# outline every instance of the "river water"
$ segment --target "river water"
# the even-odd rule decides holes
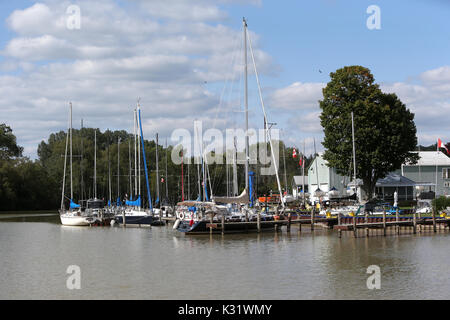
[[[285,232],[238,235],[188,236],[175,232],[170,226],[146,228],[96,227],[66,227],[59,224],[59,216],[50,215],[0,215],[0,299],[214,299],[450,299],[450,235],[448,231],[428,232],[416,235],[410,234],[353,238],[350,234],[339,239],[335,231],[317,229],[312,233],[304,226],[300,235],[294,225],[290,234]],[[367,289],[367,279],[372,275],[367,273],[367,268],[372,265],[380,267],[380,289]],[[74,265],[80,268],[80,289],[69,290],[66,283],[73,273],[67,273],[68,267]]]

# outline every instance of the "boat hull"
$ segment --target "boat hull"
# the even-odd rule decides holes
[[[190,221],[184,220],[179,222],[179,224],[176,230],[183,233],[188,234],[210,234],[211,232],[210,228],[208,226],[211,222],[202,220],[202,221],[195,222],[191,225]],[[226,224],[225,233],[239,233],[258,232],[257,223],[249,224],[243,222],[231,222]],[[264,223],[260,225],[262,231],[267,231],[274,230],[275,223]],[[212,233],[222,233],[222,229],[213,228]],[[215,223],[220,224],[220,222],[212,222]]]
[[[153,217],[149,215],[141,216],[134,216],[130,215],[130,216],[125,215],[125,225],[142,226],[151,226],[154,221]],[[118,224],[122,225],[124,224],[123,217],[122,215],[115,216],[115,220]]]
[[[87,217],[77,216],[72,216],[66,217],[62,215],[60,217],[61,223],[62,225],[69,226],[88,226],[95,222]]]

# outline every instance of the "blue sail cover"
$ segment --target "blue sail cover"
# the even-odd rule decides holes
[[[250,207],[253,207],[254,198],[253,195],[253,189],[254,177],[254,173],[255,172],[251,171],[249,173],[249,185],[250,203]]]
[[[122,205],[121,204],[120,197],[118,197],[116,201],[116,204],[118,207]]]
[[[155,204],[156,206],[159,202],[159,198],[158,196],[155,202]]]
[[[134,201],[126,200],[126,205],[129,206],[139,206],[140,208],[141,204],[141,198],[139,195],[138,198],[135,200]]]
[[[108,200],[108,206],[111,207],[111,200]]]
[[[80,205],[75,203],[74,203],[72,199],[70,199],[70,207],[71,209],[80,208]]]

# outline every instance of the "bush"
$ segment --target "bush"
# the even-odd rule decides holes
[[[433,200],[432,199],[432,204],[436,209],[438,211],[445,209],[446,207],[450,207],[450,198],[448,198],[444,196],[441,196],[437,198]]]

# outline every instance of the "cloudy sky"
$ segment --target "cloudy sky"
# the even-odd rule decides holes
[[[323,135],[318,119],[321,90],[329,80],[329,73],[346,65],[362,65],[369,68],[384,91],[396,93],[416,115],[419,144],[433,144],[438,137],[445,141],[450,141],[447,125],[450,121],[450,2],[442,0],[409,0],[385,1],[345,0],[290,1],[246,0],[84,0],[77,1],[45,0],[37,1],[20,0],[0,2],[0,122],[11,126],[27,156],[35,159],[38,142],[47,139],[50,133],[67,129],[68,105],[72,101],[74,127],[78,129],[82,118],[86,127],[133,130],[132,112],[139,97],[142,110],[144,135],[151,140],[158,131],[162,141],[178,128],[192,130],[194,120],[202,120],[204,128],[234,128],[243,126],[242,31],[242,16],[247,18],[258,73],[270,122],[274,122],[289,146],[301,146],[305,139],[308,153],[312,151],[312,138],[321,141]],[[263,121],[252,63],[249,78],[250,127],[261,128]],[[376,5],[380,8],[381,28],[372,30],[367,27],[369,5]],[[76,23],[74,6],[80,10],[79,29]]]

